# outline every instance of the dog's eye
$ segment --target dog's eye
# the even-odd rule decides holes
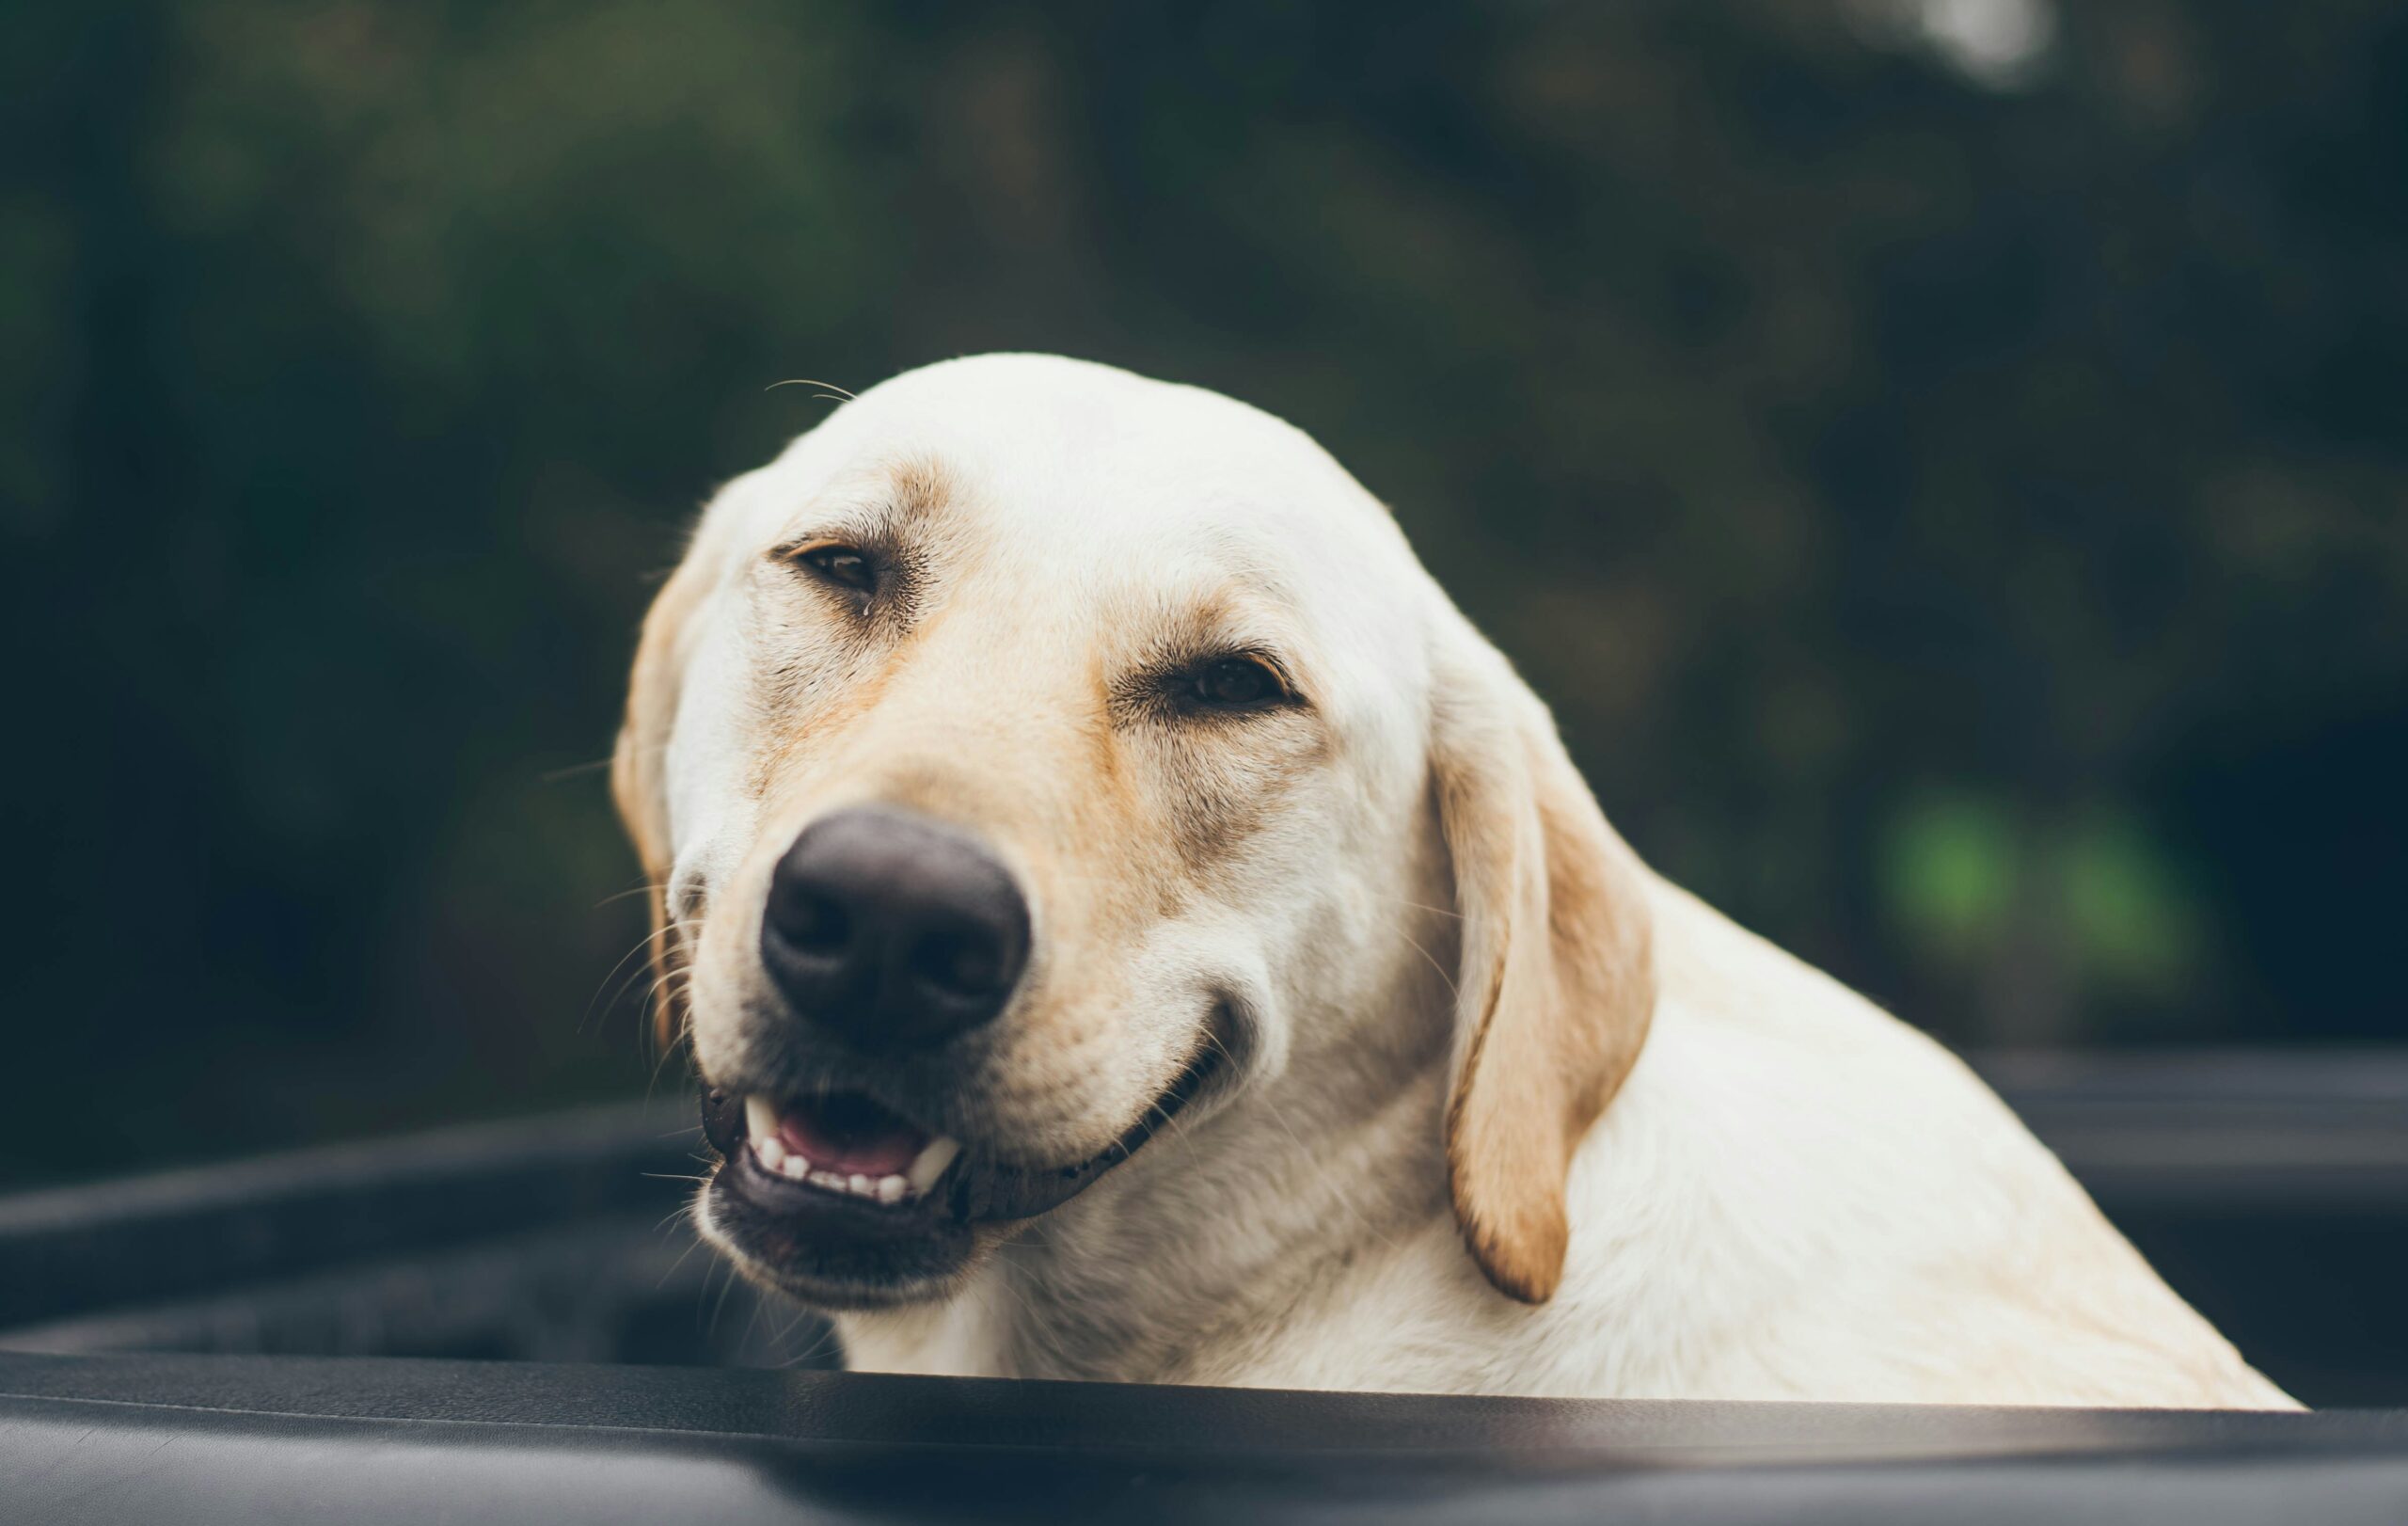
[[[877,565],[866,553],[848,546],[832,544],[809,548],[792,557],[794,563],[826,581],[859,594],[867,595],[875,592],[878,580]]]
[[[1286,691],[1278,676],[1264,663],[1251,657],[1233,657],[1215,660],[1194,671],[1186,679],[1187,698],[1196,707],[1224,710],[1259,709],[1285,698]]]

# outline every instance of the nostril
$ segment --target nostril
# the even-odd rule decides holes
[[[990,995],[1005,984],[1005,954],[995,939],[980,930],[946,930],[925,934],[911,946],[907,962],[913,975],[929,985],[960,996]]]
[[[798,952],[832,955],[844,950],[851,939],[851,920],[842,903],[832,897],[816,892],[802,891],[781,898],[776,920],[780,936]]]

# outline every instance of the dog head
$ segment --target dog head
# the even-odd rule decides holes
[[[645,623],[613,774],[617,799],[653,882],[663,1034],[689,1032],[720,1165],[702,1196],[703,1229],[752,1277],[823,1307],[872,1307],[943,1296],[1009,1226],[1049,1213],[1136,1153],[1166,1118],[1225,1108],[1301,1062],[1415,1053],[1401,1032],[1427,1026],[1451,1067],[1443,1127],[1451,1197],[1472,1255],[1502,1292],[1541,1301],[1560,1275],[1570,1154],[1636,1058],[1654,1002],[1640,868],[1601,818],[1540,704],[1422,571],[1386,511],[1301,432],[1229,399],[1070,360],[1003,355],[949,362],[900,376],[845,405],[770,464],[721,491]],[[1434,961],[1452,988],[1429,1014],[1397,1010],[1392,998]]]

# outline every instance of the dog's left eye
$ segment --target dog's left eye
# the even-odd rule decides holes
[[[1199,667],[1186,677],[1186,697],[1196,707],[1223,710],[1259,709],[1286,698],[1286,689],[1277,676],[1267,665],[1255,658],[1240,656],[1215,660]]]

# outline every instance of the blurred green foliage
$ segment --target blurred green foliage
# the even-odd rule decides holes
[[[1431,564],[1549,696],[1610,814],[1674,876],[1953,1041],[2397,1037],[2408,630],[2408,16],[2372,0],[1759,4],[956,7],[719,0],[570,4],[20,1],[0,10],[0,523],[16,679],[14,1061],[0,1090],[0,1181],[243,1149],[642,1086],[647,1065],[611,962],[643,930],[600,776],[636,617],[695,502],[819,414],[798,374],[860,387],[924,359],[993,347],[1055,349],[1221,388],[1305,425],[1391,503]],[[2022,19],[1988,55],[1934,19]]]

